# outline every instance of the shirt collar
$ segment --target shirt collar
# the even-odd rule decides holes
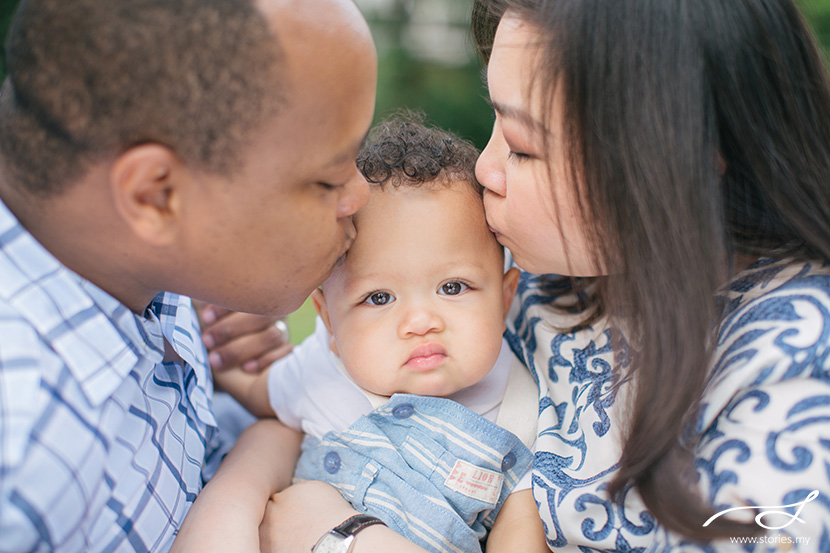
[[[200,397],[191,398],[200,414],[200,418],[211,420],[208,395],[212,386],[207,370],[204,348],[199,337],[198,322],[189,300],[176,294],[160,294],[154,299],[144,317],[139,316],[110,295],[64,266],[26,230],[0,200],[0,299],[6,301],[31,325],[62,360],[91,404],[97,406],[108,398],[143,358],[154,365],[162,362],[165,337],[181,358],[193,368],[199,389],[206,388]]]
[[[213,414],[212,403],[213,390],[212,379],[207,361],[207,354],[201,338],[201,331],[197,315],[189,298],[164,291],[155,297],[148,308],[148,319],[158,321],[164,337],[189,368],[185,374],[185,385],[190,401],[195,408],[198,416],[205,423],[213,426],[217,425]]]

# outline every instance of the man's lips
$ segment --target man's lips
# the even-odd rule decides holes
[[[342,253],[337,259],[335,263],[335,266],[342,264],[349,250],[353,244],[355,240],[356,236],[356,232],[348,232],[346,239],[346,243]]]
[[[409,357],[404,366],[413,370],[422,371],[433,369],[441,365],[448,358],[446,350],[443,346],[433,343],[427,343],[419,346],[412,350]]]

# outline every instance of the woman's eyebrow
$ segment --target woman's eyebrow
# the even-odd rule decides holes
[[[517,120],[534,130],[544,132],[546,129],[545,125],[533,118],[526,110],[494,101],[492,98],[484,98],[488,105],[498,114],[503,117]]]

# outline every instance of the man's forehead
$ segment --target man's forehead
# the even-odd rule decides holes
[[[326,164],[325,169],[331,169],[344,165],[351,162],[354,162],[360,150],[363,146],[368,136],[368,130],[358,142],[351,145],[346,149],[339,152]]]

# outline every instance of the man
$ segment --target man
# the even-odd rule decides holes
[[[353,239],[352,214],[365,202],[369,193],[353,161],[372,119],[377,57],[365,22],[349,0],[23,0],[8,35],[8,75],[0,98],[0,551],[167,551],[190,506],[224,451],[211,410],[212,384],[191,303],[181,293],[235,310],[277,315],[293,311],[326,276]],[[297,439],[286,438],[286,448],[292,453]]]

